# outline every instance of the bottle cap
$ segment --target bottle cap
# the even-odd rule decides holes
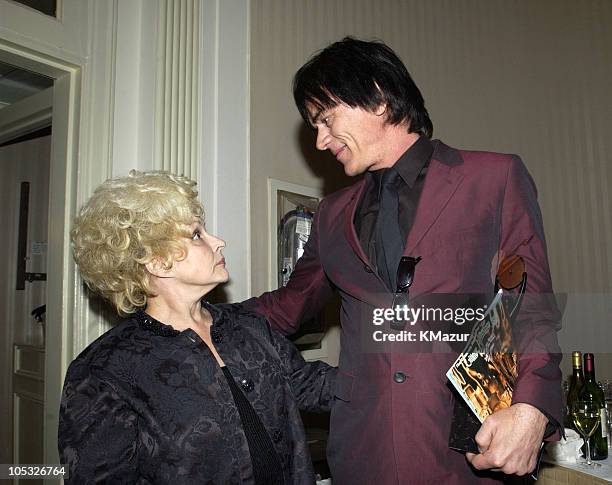
[[[581,352],[577,351],[573,351],[575,352],[572,352],[572,357],[573,367],[581,369],[582,367],[582,356]]]

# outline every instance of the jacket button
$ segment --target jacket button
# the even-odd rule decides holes
[[[368,265],[364,265],[364,268],[365,272],[369,273],[373,273],[372,267],[371,269]]]
[[[214,343],[219,343],[223,340],[223,336],[218,328],[215,328],[211,329],[211,338]]]
[[[272,440],[276,443],[280,442],[282,438],[282,433],[280,430],[276,429],[274,429],[272,433]]]
[[[254,383],[249,379],[242,379],[240,383],[244,391],[249,392],[251,392],[254,388]]]
[[[405,382],[406,378],[407,378],[406,374],[400,371],[398,371],[393,374],[393,380],[397,383],[401,383]]]

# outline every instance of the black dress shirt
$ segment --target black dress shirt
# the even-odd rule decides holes
[[[421,136],[397,161],[393,166],[400,176],[401,182],[398,189],[399,209],[399,225],[404,247],[415,217],[419,199],[422,192],[428,167],[434,148],[433,143],[428,138]],[[361,245],[373,266],[376,267],[376,256],[375,229],[379,208],[380,184],[384,169],[366,173],[366,187],[356,212],[354,222],[356,231]]]
[[[208,347],[193,330],[178,331],[141,312],[110,329],[80,354],[69,367],[65,381],[60,410],[59,437],[60,461],[69,467],[68,484],[110,483],[115,484],[255,484],[255,478],[248,442],[240,415],[226,377]],[[314,484],[313,469],[298,408],[313,411],[329,411],[332,400],[336,370],[321,362],[305,362],[293,344],[271,329],[263,317],[245,310],[239,305],[206,305],[213,317],[211,339],[236,384],[257,414],[280,462],[282,473],[281,484]]]

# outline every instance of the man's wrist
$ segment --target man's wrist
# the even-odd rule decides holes
[[[543,435],[543,439],[547,438],[554,434],[557,430],[562,436],[564,432],[563,429],[556,419],[550,415],[547,411],[539,407],[529,403],[521,402],[513,404],[515,405],[519,404],[527,406],[532,409],[538,411],[546,421],[546,423]]]

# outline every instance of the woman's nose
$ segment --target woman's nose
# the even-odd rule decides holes
[[[212,244],[217,250],[219,249],[223,249],[226,245],[225,241],[219,237],[214,235],[210,235]]]

